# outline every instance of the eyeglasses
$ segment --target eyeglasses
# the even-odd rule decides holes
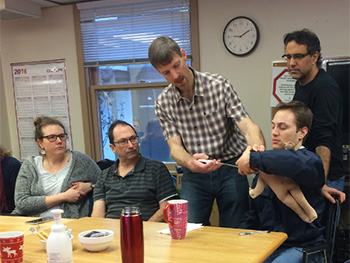
[[[134,144],[138,143],[138,136],[134,135],[128,138],[129,139],[124,138],[119,140],[119,141],[113,143],[115,144],[119,144],[119,146],[123,147],[127,145],[129,140],[132,144]]]
[[[67,134],[65,133],[61,133],[63,134],[56,135],[52,134],[52,135],[43,136],[42,139],[45,138],[47,138],[49,142],[56,142],[57,138],[59,137],[61,141],[66,141],[67,137]]]
[[[308,52],[304,54],[299,53],[291,55],[290,54],[286,54],[282,55],[282,58],[288,61],[291,60],[292,57],[294,60],[300,60],[304,58],[305,56],[309,55],[309,52]]]

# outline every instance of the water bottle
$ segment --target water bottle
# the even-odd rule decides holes
[[[144,251],[143,230],[143,226],[142,215],[138,207],[125,207],[122,211],[120,221],[120,238],[122,261],[124,263],[144,263]]]

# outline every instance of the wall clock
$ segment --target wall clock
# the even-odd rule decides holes
[[[229,21],[225,27],[223,34],[223,41],[225,46],[228,51],[234,55],[240,56],[244,56],[252,52],[256,47],[258,43],[259,37],[259,31],[257,26],[253,20],[247,17],[242,16],[238,16]]]

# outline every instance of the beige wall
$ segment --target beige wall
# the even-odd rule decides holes
[[[268,1],[254,0],[247,1],[229,0],[199,0],[199,30],[201,70],[220,74],[228,78],[233,84],[254,121],[262,128],[266,139],[270,145],[271,112],[270,107],[271,61],[280,59],[283,52],[282,38],[285,33],[306,27],[312,29],[320,37],[323,57],[350,55],[349,31],[349,0],[339,0],[335,1],[323,0]],[[78,63],[75,39],[73,10],[71,6],[44,9],[42,19],[36,19],[1,22],[0,57],[0,110],[0,142],[11,148],[15,156],[19,154],[12,86],[10,63],[58,59],[66,59],[69,99],[72,127],[74,149],[85,153],[84,137],[78,71]],[[242,58],[233,56],[225,50],[222,40],[222,32],[227,22],[234,17],[241,15],[248,16],[258,24],[261,35],[260,42],[257,48],[251,55]]]
[[[5,94],[7,105],[7,112],[1,111],[1,134],[5,135],[0,137],[1,143],[6,142],[7,146],[11,148],[15,156],[19,157],[19,150],[15,116],[12,80],[10,63],[38,61],[48,60],[65,59],[66,63],[67,81],[71,122],[74,149],[85,153],[85,151],[81,104],[79,85],[77,54],[74,26],[73,6],[64,6],[44,9],[42,13],[42,18],[12,21],[1,21],[1,42],[2,70],[5,89]],[[8,125],[6,125],[6,114],[8,118]],[[7,128],[10,135],[8,137]]]
[[[270,107],[271,71],[271,61],[280,60],[283,53],[283,34],[304,28],[308,28],[314,31],[320,38],[323,57],[350,55],[350,35],[349,17],[350,13],[349,0],[339,0],[335,1],[323,0],[299,0],[291,1],[269,0],[265,1],[257,0],[244,1],[240,0],[199,0],[199,34],[201,71],[215,72],[224,76],[232,82],[244,105],[254,121],[262,128],[268,147],[271,147],[271,111]],[[232,55],[226,50],[222,41],[222,33],[225,26],[235,16],[248,16],[256,22],[260,31],[260,41],[255,51],[246,57],[237,57]]]

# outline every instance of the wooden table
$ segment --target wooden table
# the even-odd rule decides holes
[[[216,262],[253,263],[262,262],[276,249],[282,244],[287,237],[286,233],[281,233],[275,232],[243,236],[237,234],[248,230],[213,227],[205,227],[188,232],[184,240],[172,240],[170,235],[160,234],[156,231],[168,228],[167,223],[162,223],[144,222],[144,235],[145,263],[195,263]],[[109,219],[91,218],[87,217],[79,219],[67,219],[63,220],[66,226],[72,229],[72,234],[76,236],[73,241],[73,261],[78,263],[107,262],[121,262],[120,247],[119,220],[115,219]],[[24,247],[24,262],[37,263],[46,262],[46,252],[42,247],[38,238],[29,231],[30,226],[23,223],[31,218],[26,217],[16,217],[0,216],[0,231],[9,231],[16,230],[25,232]],[[115,238],[110,247],[105,251],[96,253],[88,252],[83,248],[78,239],[78,233],[92,229],[106,229],[113,230],[115,234]],[[42,228],[48,231],[53,222],[42,224]]]

